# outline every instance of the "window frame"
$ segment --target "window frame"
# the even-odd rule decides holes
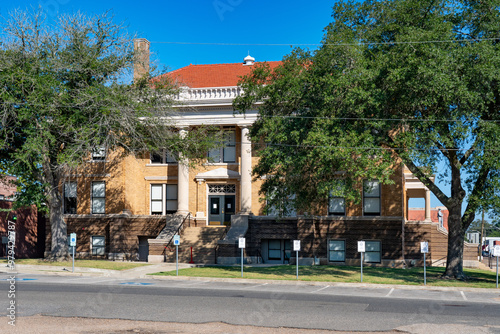
[[[91,214],[105,214],[106,212],[106,181],[92,181],[91,184]],[[104,187],[104,192],[103,196],[95,196],[94,191],[94,184],[99,184],[97,183],[102,183]],[[99,200],[102,199],[104,203],[103,208],[103,212],[94,212],[94,206],[95,200]]]
[[[93,149],[91,155],[91,161],[94,162],[105,162],[107,157],[107,151],[106,147],[102,146],[104,147],[98,147]]]
[[[328,216],[345,216],[346,214],[345,197],[337,196],[329,196],[328,201]],[[331,201],[335,199],[340,199],[343,201],[342,206],[342,212],[338,211],[332,211],[330,210],[331,206]]]
[[[346,261],[346,247],[347,243],[346,239],[329,239],[327,240],[328,256],[328,262],[330,262],[341,263]],[[343,250],[339,251],[335,250],[332,250],[331,247],[330,243],[331,241],[336,242],[342,242],[343,244]],[[343,252],[343,260],[339,260],[339,261],[331,259],[331,252]]]
[[[270,206],[268,201],[268,197],[266,195],[266,216],[272,216],[270,217],[279,216],[293,218],[293,217],[297,217],[297,211],[296,207],[288,207],[289,200],[290,201],[294,201],[296,198],[296,194],[290,194],[292,195],[288,195],[286,200],[281,201],[276,205],[278,206]],[[272,198],[273,194],[268,195]]]
[[[91,251],[91,255],[94,256],[105,256],[106,254],[106,237],[102,235],[92,235],[90,238]],[[103,244],[102,246],[98,246],[96,247],[94,243],[94,238],[98,239],[99,240],[103,240]],[[98,254],[97,251],[98,250],[102,250],[102,254]]]
[[[173,214],[177,212],[178,208],[178,184],[170,183],[154,183],[150,185],[150,215],[158,215]],[[161,199],[153,199],[153,187],[159,187],[161,186]],[[162,210],[161,212],[157,211],[153,211],[153,202],[161,202],[161,206]],[[169,203],[175,203],[175,209],[169,210]],[[176,187],[175,192],[170,192],[168,188],[172,188],[175,186]],[[169,194],[172,194],[175,193],[175,197],[169,197]]]
[[[375,179],[376,180],[363,180],[363,208],[362,206],[364,216],[381,216],[382,210],[382,202],[381,195],[382,189],[380,181]],[[377,212],[367,212],[365,206],[367,202],[366,199],[378,199],[378,207],[379,211]],[[375,195],[371,194],[367,194],[366,188],[365,184],[368,182],[376,182],[377,184],[378,190],[378,194]]]
[[[155,165],[163,165],[174,164],[178,164],[178,158],[171,154],[169,150],[165,149],[161,149],[161,152],[157,153],[153,152],[150,152],[150,164]],[[153,160],[154,156],[160,157],[159,161],[160,160],[159,162]],[[157,160],[159,159],[154,159]]]
[[[382,241],[380,240],[364,240],[365,242],[365,252],[363,262],[366,263],[381,263],[382,259]],[[367,253],[374,254],[378,253],[379,254],[379,258],[378,261],[367,261]],[[368,244],[370,243],[378,243],[378,251],[367,251],[368,249]]]
[[[271,260],[281,260],[282,258],[282,254],[281,239],[268,239],[268,259]],[[272,248],[271,250],[271,242],[273,242],[279,244],[279,248]],[[271,252],[272,250],[274,254],[276,252],[274,251],[278,251],[279,257],[271,257]]]
[[[69,182],[64,182],[63,187],[63,214],[76,214],[77,212],[77,196],[78,186],[76,181],[67,181]],[[71,184],[74,184],[75,189],[74,190],[74,195],[76,196],[72,197],[66,196],[67,194],[66,187]],[[74,198],[74,208],[73,212],[68,211],[69,203],[68,203],[70,198],[71,199]]]
[[[231,127],[232,128],[223,128],[224,133],[223,146],[219,147],[209,150],[207,154],[208,162],[211,163],[236,163],[237,161],[236,142],[237,144],[236,135],[236,129]],[[229,150],[233,152],[234,159],[229,160],[227,156],[230,155]],[[234,138],[226,138],[227,134],[231,134],[230,133],[234,135]],[[225,152],[228,151],[228,153]]]

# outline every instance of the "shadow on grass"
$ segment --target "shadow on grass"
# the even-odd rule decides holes
[[[368,283],[382,284],[423,285],[424,281],[423,267],[418,267],[407,269],[372,267],[363,267],[363,282]],[[446,286],[491,288],[495,288],[496,277],[495,273],[481,270],[468,269],[464,269],[465,274],[469,277],[466,281],[451,280],[442,278],[445,268],[441,267],[427,267],[427,285],[436,286]],[[340,282],[351,283],[360,282],[360,268],[351,266],[299,266],[299,280],[306,281]],[[293,265],[281,265],[270,267],[260,267],[244,266],[244,278],[261,279],[295,280],[296,276],[296,267]],[[206,266],[201,268],[181,269],[178,274],[182,276],[202,277],[241,278],[241,266]],[[175,275],[175,271],[169,272],[156,273],[156,275]]]

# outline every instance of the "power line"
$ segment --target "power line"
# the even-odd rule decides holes
[[[379,150],[402,151],[437,151],[441,152],[444,149],[435,148],[416,148],[396,147],[392,148],[386,147],[361,147],[339,146],[313,145],[292,144],[272,143],[267,143],[263,144],[247,142],[245,143],[253,146],[277,146],[286,147],[309,148],[339,149],[367,150]],[[471,151],[494,151],[492,152],[500,151],[500,149],[490,149],[482,148],[484,149],[464,148],[450,148],[443,151],[454,151],[456,152],[473,150]],[[234,142],[239,144],[240,142]],[[246,142],[241,142],[242,144]]]
[[[224,46],[355,46],[378,45],[394,45],[417,44],[446,43],[467,43],[499,40],[499,38],[479,38],[475,39],[461,39],[439,40],[417,41],[401,41],[379,42],[368,42],[346,43],[237,43],[215,42],[188,42],[166,41],[150,41],[150,43],[159,44],[193,45],[201,45]]]
[[[479,121],[496,123],[500,122],[500,119],[496,120],[470,119],[466,119],[462,120],[458,119],[440,119],[418,118],[379,118],[357,117],[338,117],[316,116],[298,116],[290,115],[292,116],[282,115],[257,115],[262,118],[273,118],[296,119],[320,119],[329,120],[352,121],[386,121],[409,122],[444,122],[448,123],[455,122],[475,122]],[[78,104],[60,105],[51,105],[40,103],[29,103],[23,102],[19,103],[13,102],[0,102],[0,105],[7,105],[18,106],[22,105],[38,107],[46,107],[58,109],[59,108],[76,108],[87,107]],[[171,109],[156,109],[154,110],[146,110],[150,113],[159,112],[171,112],[176,114],[174,115],[167,115],[168,118],[182,117],[182,112],[174,111]],[[123,111],[127,110],[133,112],[133,108],[128,109],[120,108],[110,108],[106,106],[101,106],[101,108],[106,108],[106,110]],[[204,124],[207,125],[215,125],[213,124]],[[199,112],[200,116],[203,113]],[[183,107],[181,105],[177,107]]]

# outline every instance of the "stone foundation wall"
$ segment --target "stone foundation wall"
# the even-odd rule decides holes
[[[154,238],[157,236],[165,225],[165,217],[159,216],[139,216],[117,215],[108,215],[103,217],[89,216],[85,215],[79,216],[75,215],[65,217],[65,220],[68,225],[68,234],[73,233],[77,233],[77,239],[76,254],[82,258],[97,258],[91,255],[91,236],[105,236],[105,254],[104,258],[133,260],[137,259],[139,247],[139,236]],[[50,225],[47,225],[46,254],[51,251],[51,242]]]

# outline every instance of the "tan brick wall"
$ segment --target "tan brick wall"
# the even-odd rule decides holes
[[[106,181],[106,214],[122,213],[126,209],[135,215],[150,215],[150,194],[151,184],[178,184],[178,164],[158,165],[151,165],[149,153],[134,156],[130,155],[124,157],[117,152],[109,154],[107,162],[88,162],[78,172],[78,214],[90,214],[91,181]],[[224,184],[228,183],[236,184],[236,213],[240,210],[240,179],[207,180],[198,184],[196,180],[196,175],[220,168],[225,168],[232,171],[240,172],[240,148],[241,130],[236,128],[236,155],[238,163],[220,164],[201,164],[189,169],[189,210],[194,217],[197,212],[204,212],[207,217],[207,184]],[[404,211],[402,204],[403,196],[402,172],[401,165],[397,164],[397,169],[392,178],[395,184],[382,186],[381,200],[382,216],[402,216]],[[259,178],[253,178],[252,189],[252,213],[256,215],[262,215],[265,204],[259,193],[263,181]],[[363,216],[362,203],[346,208],[346,216]],[[259,159],[253,150],[252,163],[253,167],[257,164]],[[318,212],[323,215],[327,215],[327,205]],[[152,177],[164,178],[160,180],[145,180]],[[359,192],[363,191],[360,183]]]

